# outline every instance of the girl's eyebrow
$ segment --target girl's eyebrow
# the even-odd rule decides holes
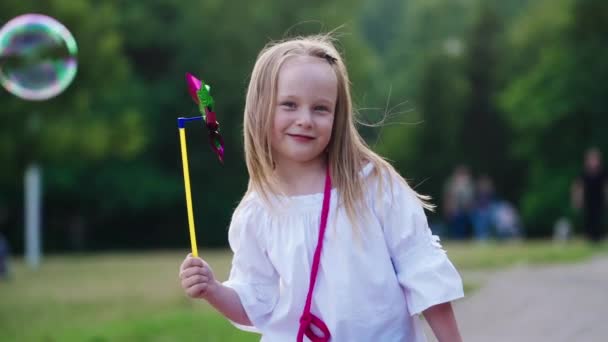
[[[315,102],[327,104],[334,104],[335,101],[327,98],[319,98],[319,99],[315,101]]]
[[[298,97],[294,95],[288,94],[279,94],[278,93],[277,98],[288,99],[297,99]]]
[[[277,94],[277,101],[294,100],[298,100],[299,98],[298,96],[290,94]],[[335,104],[335,100],[323,97],[319,97],[313,101],[313,103],[318,104],[322,104],[331,105]]]

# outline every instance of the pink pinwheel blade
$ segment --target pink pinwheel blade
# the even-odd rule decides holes
[[[197,94],[197,92],[201,87],[202,82],[190,73],[186,73],[186,80],[188,87],[188,89],[189,93],[195,102],[195,103],[199,104],[199,100]]]

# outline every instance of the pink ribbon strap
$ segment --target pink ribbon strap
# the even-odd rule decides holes
[[[310,278],[309,288],[304,309],[300,320],[300,324],[296,342],[303,342],[303,336],[305,335],[313,342],[326,342],[330,340],[331,335],[325,323],[320,319],[310,312],[312,297],[316,280],[320,260],[321,252],[323,245],[323,239],[326,228],[332,187],[329,165],[327,165],[326,176],[319,234],[318,241],[314,255]],[[323,334],[319,337],[312,329],[312,325]]]

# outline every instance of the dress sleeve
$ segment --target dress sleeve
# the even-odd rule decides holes
[[[391,183],[391,190],[383,193],[383,209],[382,222],[385,238],[398,280],[405,294],[408,308],[411,315],[419,314],[431,306],[455,300],[464,296],[461,277],[449,259],[439,242],[439,238],[431,232],[421,203],[412,189],[398,180],[393,179]]]
[[[251,206],[245,205],[236,210],[232,218],[229,230],[229,244],[234,254],[229,279],[222,284],[235,290],[253,326],[246,326],[231,322],[238,328],[245,331],[260,332],[268,321],[278,300],[279,292],[279,278],[264,249],[263,237],[260,233],[260,227],[264,225],[263,212]]]

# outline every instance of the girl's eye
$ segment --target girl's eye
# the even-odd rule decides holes
[[[296,104],[294,102],[286,101],[287,102],[282,102],[281,105],[282,106],[289,109],[294,109],[296,108]]]
[[[315,111],[324,112],[329,112],[329,108],[325,106],[315,106],[314,109]]]

